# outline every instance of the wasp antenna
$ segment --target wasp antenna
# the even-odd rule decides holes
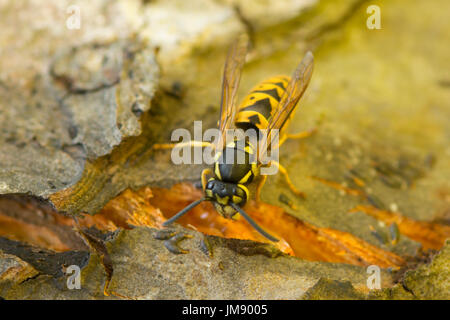
[[[246,212],[236,204],[235,203],[231,203],[231,206],[240,213],[251,226],[255,229],[262,235],[271,241],[276,242],[277,242],[280,240],[272,236],[262,229]]]
[[[163,226],[167,226],[171,224],[175,221],[177,220],[193,208],[202,202],[206,200],[206,198],[202,198],[190,204],[175,215],[168,220],[163,223]]]

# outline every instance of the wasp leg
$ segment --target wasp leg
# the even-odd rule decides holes
[[[181,241],[188,238],[192,238],[194,236],[186,234],[178,233],[171,238],[167,240],[164,241],[164,244],[167,249],[171,252],[175,254],[185,254],[189,252],[189,250],[186,250],[179,247],[178,244]]]
[[[155,235],[154,234],[154,239],[161,240],[167,240],[171,238],[176,235],[177,232],[173,230],[166,229],[162,229],[162,230],[157,231]]]
[[[279,162],[271,160],[270,163],[275,165],[277,166],[284,177],[287,184],[291,191],[295,194],[300,197],[305,198],[305,197],[304,193],[298,190],[294,185],[290,179],[287,171]]]
[[[183,249],[178,246],[178,243],[185,239],[190,238],[194,237],[193,236],[186,234],[176,232],[176,231],[164,229],[157,232],[154,236],[155,239],[160,240],[164,240],[164,245],[168,251],[169,250],[171,253],[178,254],[185,254],[189,252],[188,250]]]
[[[264,185],[267,179],[267,175],[262,175],[260,180],[257,186],[256,191],[255,197],[258,202],[260,201],[261,196],[261,192]]]
[[[280,139],[279,146],[281,146],[286,140],[291,139],[301,139],[306,138],[317,132],[317,128],[314,128],[309,130],[300,132],[295,134],[286,134]]]
[[[214,150],[214,144],[213,144],[209,142],[197,141],[191,140],[193,141],[178,143],[172,143],[154,144],[152,147],[153,150],[164,150],[169,149],[180,148],[188,146],[195,147],[212,147]]]
[[[209,175],[213,175],[213,173],[211,169],[204,169],[201,174],[202,189],[205,190],[206,185],[207,181],[207,176]]]
[[[200,243],[200,247],[202,252],[206,254],[208,257],[212,258],[214,254],[213,251],[213,246],[207,235],[204,235],[203,233],[203,237]]]

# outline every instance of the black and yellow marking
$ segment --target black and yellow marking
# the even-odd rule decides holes
[[[220,197],[217,193],[215,196],[216,200],[219,204],[226,205],[227,205],[229,200],[229,196]]]
[[[251,171],[252,170],[248,171],[246,175],[239,180],[240,185],[241,184],[243,184],[247,183],[250,178],[251,177],[253,176],[253,172]]]
[[[238,188],[239,187],[244,191],[246,195],[246,199],[249,199],[250,195],[249,189],[244,185],[242,184],[238,184]]]
[[[252,128],[263,129],[267,129],[269,125],[270,119],[278,110],[280,100],[284,93],[289,82],[290,78],[286,76],[278,76],[265,80],[251,90],[249,94],[244,98],[239,107],[235,122],[237,127],[244,129]]]
[[[220,170],[219,163],[216,161],[214,164],[214,172],[216,176],[219,180],[222,180],[222,178]]]
[[[243,142],[243,140],[236,140],[227,144],[225,148],[221,152],[214,165],[214,173],[216,178],[221,181],[245,184],[249,184],[258,173],[258,167],[255,155],[255,150],[252,144],[248,141]],[[241,159],[245,161],[242,163],[237,163]],[[231,161],[231,163],[226,163]]]

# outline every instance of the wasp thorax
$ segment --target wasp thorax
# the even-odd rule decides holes
[[[222,151],[218,153],[214,167],[214,173],[217,179],[226,182],[237,184],[249,184],[258,173],[258,169],[253,146],[247,141],[241,140],[229,143]]]

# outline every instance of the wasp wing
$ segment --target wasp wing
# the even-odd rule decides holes
[[[311,78],[313,70],[314,60],[313,54],[309,51],[308,51],[294,72],[282,97],[281,97],[277,111],[269,120],[269,124],[267,134],[263,136],[260,144],[259,155],[259,159],[263,159],[267,152],[271,147],[272,142],[275,138],[279,137],[279,133],[290,117],[295,109],[298,102],[307,88]]]
[[[224,68],[223,78],[220,116],[219,129],[221,133],[221,140],[216,142],[216,150],[220,150],[221,144],[223,145],[226,135],[226,130],[232,127],[235,117],[237,108],[236,103],[236,94],[239,86],[241,71],[244,64],[248,46],[248,37],[245,33],[237,39],[233,44],[230,49],[227,56]]]

